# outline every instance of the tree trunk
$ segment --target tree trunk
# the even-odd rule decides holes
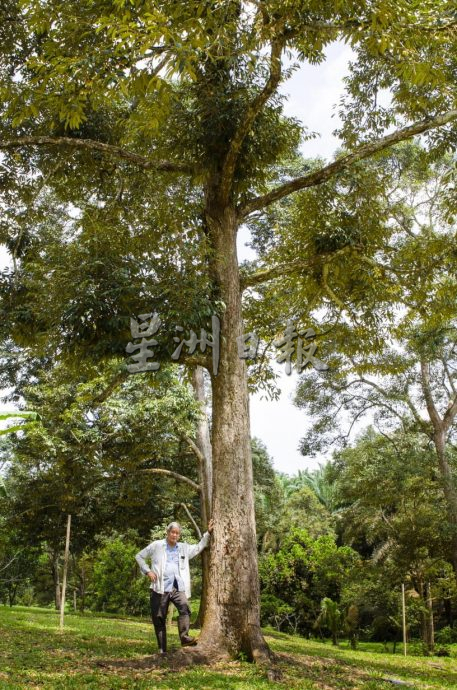
[[[430,366],[427,361],[421,360],[420,365],[422,389],[433,430],[433,441],[435,446],[438,462],[438,468],[440,473],[444,496],[446,501],[448,521],[452,529],[451,544],[451,560],[456,578],[457,578],[457,491],[449,464],[446,455],[446,446],[447,434],[457,414],[457,398],[449,400],[447,410],[441,418],[433,398],[430,376]]]
[[[452,602],[451,598],[444,598],[443,601],[443,605],[446,623],[448,625],[453,628],[454,619],[453,617]]]
[[[457,494],[451,470],[446,455],[446,433],[444,429],[435,427],[434,437],[433,438],[438,460],[438,464],[444,495],[446,500],[448,520],[452,529],[451,546],[451,560],[456,578],[457,578]]]
[[[206,219],[213,255],[213,276],[218,292],[217,297],[225,304],[225,310],[221,315],[221,338],[219,370],[216,377],[212,372],[212,384],[213,516],[215,523],[210,553],[210,578],[207,609],[200,639],[203,646],[223,649],[234,655],[243,652],[249,660],[268,661],[270,654],[260,629],[259,587],[255,522],[246,363],[238,355],[236,337],[242,335],[241,296],[236,247],[237,220],[234,209],[230,207],[221,208],[210,197]]]
[[[431,589],[431,585],[429,582],[426,587],[427,597],[428,620],[427,631],[428,650],[432,655],[434,651],[435,642],[434,637],[434,627],[433,606],[433,602]]]
[[[71,517],[70,513],[67,518],[66,536],[64,558],[63,576],[62,585],[61,599],[60,614],[60,630],[62,631],[64,627],[65,601],[69,557],[70,536],[71,528]]]
[[[55,599],[55,608],[60,611],[61,597],[60,579],[59,572],[58,562],[59,558],[57,554],[53,554],[52,559],[52,573],[54,585]]]
[[[201,489],[200,495],[202,528],[206,530],[211,513],[212,493],[212,452],[209,425],[206,410],[206,400],[204,380],[204,372],[202,367],[196,366],[192,373],[192,384],[196,400],[201,404],[201,416],[197,425],[196,444],[201,454],[199,461],[199,482]],[[207,606],[209,577],[209,552],[205,550],[201,554],[202,562],[202,588],[199,611],[194,626],[198,628],[202,627]]]
[[[83,566],[81,567],[80,582],[80,612],[84,614],[85,607],[86,585],[86,576],[85,567]]]

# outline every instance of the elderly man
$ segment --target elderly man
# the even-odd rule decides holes
[[[208,546],[213,526],[212,519],[208,525],[208,530],[197,545],[192,545],[185,543],[178,543],[181,535],[181,526],[176,522],[170,523],[167,528],[166,539],[154,541],[136,555],[136,560],[143,574],[151,579],[150,592],[151,614],[160,653],[164,654],[167,650],[166,627],[166,619],[170,601],[174,604],[178,611],[178,628],[181,644],[185,646],[196,644],[196,640],[189,635],[190,611],[187,600],[191,595],[189,560],[197,555]],[[145,559],[149,561],[149,566]]]

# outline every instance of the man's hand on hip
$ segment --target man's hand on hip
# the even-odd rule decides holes
[[[152,582],[156,582],[158,578],[157,579],[157,574],[152,571],[149,571],[147,574],[147,575],[151,581]]]

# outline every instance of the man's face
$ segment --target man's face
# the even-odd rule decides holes
[[[171,528],[167,533],[167,540],[170,545],[173,546],[179,541],[180,535],[180,530],[177,528]]]

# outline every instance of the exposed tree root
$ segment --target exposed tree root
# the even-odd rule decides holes
[[[206,665],[210,666],[230,658],[228,654],[217,648],[195,646],[175,649],[170,651],[163,655],[158,653],[139,659],[125,659],[111,660],[104,662],[97,662],[97,666],[109,669],[142,670],[146,671],[160,669],[166,669],[177,671],[187,668],[194,665]]]
[[[173,649],[163,655],[158,653],[138,659],[121,659],[102,661],[97,662],[97,666],[108,670],[127,671],[135,670],[149,672],[147,671],[161,670],[180,671],[195,665],[213,666],[221,662],[227,662],[231,660],[230,654],[217,646],[205,645],[196,645],[198,646]],[[267,656],[261,655],[255,655],[254,660],[261,670],[265,672],[269,680],[279,680],[283,677],[275,662],[277,660],[269,653]]]

